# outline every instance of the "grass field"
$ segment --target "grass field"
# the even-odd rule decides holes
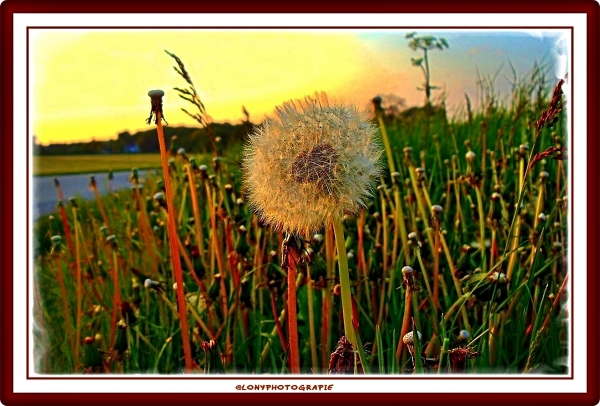
[[[111,154],[109,155],[76,155],[54,156],[33,156],[33,176],[73,174],[82,173],[107,172],[109,168],[115,171],[130,170],[133,166],[141,169],[160,168],[160,154]]]
[[[373,106],[385,151],[384,166],[372,197],[356,217],[346,216],[302,240],[295,240],[267,226],[254,214],[237,160],[215,157],[207,166],[182,154],[165,164],[169,168],[142,179],[132,170],[131,187],[90,201],[74,198],[35,225],[33,310],[35,371],[46,374],[79,373],[173,374],[185,371],[200,374],[447,374],[530,373],[567,374],[569,328],[565,290],[572,278],[566,259],[569,245],[568,167],[561,81],[552,89],[542,72],[517,82],[508,102],[500,102],[492,91],[474,108],[468,102],[465,114],[451,118],[427,109],[412,117],[384,119],[377,103]],[[298,184],[284,195],[291,202],[314,173],[329,181],[338,158],[333,142],[299,151],[291,141],[288,145],[294,172],[279,172]],[[160,155],[57,157],[36,163],[48,174],[152,166],[159,166]],[[312,216],[310,200],[294,205],[280,204],[296,216]],[[321,129],[321,121],[305,116],[315,133]],[[331,110],[317,117],[334,117],[336,126],[348,117],[337,119]],[[298,181],[292,174],[309,174]],[[271,195],[259,203],[269,204]]]

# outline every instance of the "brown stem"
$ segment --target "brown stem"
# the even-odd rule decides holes
[[[287,307],[288,305],[288,324],[290,356],[290,369],[292,374],[300,374],[300,363],[298,341],[297,314],[296,291],[296,263],[295,259],[291,258],[287,260],[288,294]]]

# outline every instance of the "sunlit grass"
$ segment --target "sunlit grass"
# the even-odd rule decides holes
[[[130,170],[133,167],[144,169],[160,168],[160,154],[96,154],[92,155],[73,155],[51,156],[33,156],[33,175],[59,175],[89,173],[104,173],[109,169],[116,171]]]

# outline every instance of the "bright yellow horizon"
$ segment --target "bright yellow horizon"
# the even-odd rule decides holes
[[[375,69],[382,54],[374,54],[351,32],[329,32],[323,31],[303,32],[222,30],[202,31],[167,30],[163,31],[118,31],[32,30],[30,47],[33,133],[41,144],[112,138],[119,132],[127,130],[133,132],[147,127],[144,122],[151,108],[147,91],[154,88],[165,90],[164,111],[170,125],[198,125],[180,109],[193,110],[188,103],[178,97],[174,87],[187,87],[186,83],[173,69],[175,62],[164,50],[174,53],[183,61],[213,121],[237,122],[243,118],[242,105],[249,111],[253,122],[259,122],[278,105],[287,100],[312,94],[316,91],[326,91],[331,97],[354,102],[363,108],[377,92],[378,84],[385,80],[386,69]]]
[[[250,112],[251,122],[258,123],[285,101],[324,91],[332,98],[356,104],[365,109],[374,95],[395,94],[403,98],[408,106],[423,104],[423,92],[416,89],[423,83],[422,71],[411,64],[411,57],[422,56],[408,49],[403,31],[395,30],[346,30],[316,29],[294,30],[272,29],[161,29],[30,29],[29,56],[30,116],[32,133],[40,144],[113,139],[122,131],[136,131],[149,128],[145,123],[151,107],[147,92],[152,89],[165,90],[164,113],[171,126],[198,124],[180,110],[193,107],[179,97],[173,87],[185,88],[187,84],[173,69],[175,62],[164,50],[174,53],[183,61],[213,121],[238,123],[243,117],[242,105]],[[457,31],[432,34],[448,38],[449,50],[431,52],[432,83],[445,91],[451,110],[463,102],[465,92],[476,101],[478,74],[493,75],[503,64],[505,76],[509,60],[523,75],[553,47],[553,38],[537,38],[528,34],[476,33]]]

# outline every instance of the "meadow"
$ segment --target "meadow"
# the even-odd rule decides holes
[[[160,155],[156,154],[111,154],[103,155],[96,154],[92,155],[71,155],[49,156],[33,156],[33,176],[39,176],[58,175],[88,173],[102,173],[106,172],[110,169],[116,171],[130,170],[134,167],[141,169],[147,169],[160,168]]]
[[[344,216],[341,244],[332,225],[306,237],[290,236],[265,225],[248,205],[240,148],[223,152],[216,137],[213,156],[188,156],[184,150],[164,149],[162,166],[140,182],[137,168],[131,169],[131,188],[89,201],[65,198],[57,184],[58,213],[35,224],[34,281],[34,325],[36,372],[48,374],[114,373],[281,374],[434,374],[531,373],[564,374],[568,371],[562,360],[568,355],[569,325],[563,308],[568,280],[568,167],[565,154],[565,121],[562,116],[561,83],[549,83],[543,69],[537,66],[529,75],[514,78],[512,93],[502,99],[484,78],[479,78],[480,95],[473,105],[467,95],[464,108],[452,117],[446,115],[443,98],[432,100],[423,108],[404,115],[386,115],[385,100],[373,99],[373,125],[377,126],[385,151],[372,198],[356,217]],[[199,111],[194,117],[203,127],[204,108],[181,61],[174,57],[188,86],[180,91]],[[94,171],[116,169],[116,164],[98,160]],[[342,268],[348,268],[349,284],[340,278]],[[351,344],[348,331],[355,333],[358,346]],[[147,163],[162,163],[155,155]]]

